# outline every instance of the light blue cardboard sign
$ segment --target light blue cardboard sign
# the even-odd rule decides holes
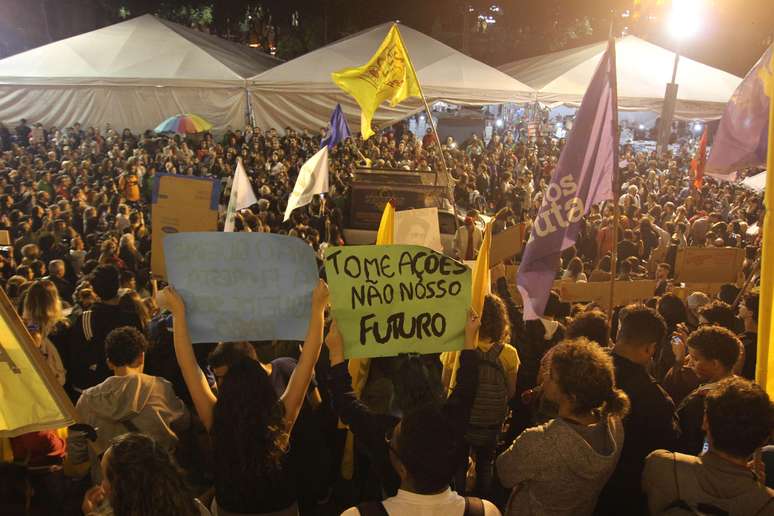
[[[163,240],[168,280],[178,291],[185,302],[190,336],[193,343],[257,340],[304,340],[311,312],[311,294],[318,280],[317,265],[313,249],[299,238],[263,233],[192,232],[169,235]]]

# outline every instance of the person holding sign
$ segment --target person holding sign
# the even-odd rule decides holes
[[[244,359],[230,366],[222,382],[216,398],[197,362],[189,336],[185,303],[171,285],[158,294],[158,306],[172,312],[173,320],[175,353],[198,415],[213,439],[215,463],[215,497],[212,508],[215,515],[252,514],[298,515],[298,509],[287,454],[289,436],[300,410],[309,386],[313,369],[319,355],[323,337],[324,314],[329,300],[328,286],[321,279],[312,294],[312,312],[303,349],[296,368],[282,396],[277,395],[266,371],[256,361]]]
[[[418,514],[460,516],[475,513],[473,508],[477,506],[480,515],[490,516],[501,514],[492,503],[475,498],[464,498],[451,490],[449,486],[455,472],[467,459],[467,446],[464,441],[477,384],[478,359],[475,352],[476,336],[481,323],[478,316],[470,311],[465,328],[465,344],[460,356],[461,363],[455,388],[441,408],[430,402],[405,415],[402,419],[392,416],[373,413],[355,395],[344,358],[344,342],[335,320],[326,339],[331,364],[330,385],[334,407],[342,422],[348,425],[360,445],[366,450],[379,477],[383,492],[391,495],[382,502],[361,504],[344,512],[343,516],[353,516],[374,514],[407,515]]]

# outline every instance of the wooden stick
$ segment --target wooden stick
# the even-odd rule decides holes
[[[611,21],[609,38],[609,42],[611,69],[611,88],[613,119],[612,136],[613,140],[613,169],[612,173],[613,207],[613,244],[611,252],[611,266],[610,299],[608,309],[608,343],[610,340],[610,334],[612,327],[614,297],[617,268],[617,248],[619,236],[619,230],[620,209],[619,202],[621,183],[620,185],[619,154],[618,113],[617,68],[615,42],[613,31],[613,26]]]
[[[445,159],[440,139],[430,108],[423,91],[408,51],[399,29],[396,23],[396,29],[403,48],[405,49],[409,67],[418,87],[422,101],[436,141],[438,153],[439,153],[443,171],[447,179],[447,188],[450,176]],[[458,226],[456,201],[452,189],[451,199],[454,212],[455,230]],[[434,186],[438,186],[438,172],[436,167],[435,172]]]

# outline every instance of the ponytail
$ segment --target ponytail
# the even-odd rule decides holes
[[[605,402],[602,410],[603,414],[615,416],[622,418],[629,412],[630,406],[630,400],[624,391],[620,389],[612,388],[609,397]]]

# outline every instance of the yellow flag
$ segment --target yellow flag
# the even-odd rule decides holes
[[[473,268],[471,294],[471,307],[480,316],[482,315],[484,303],[486,295],[491,293],[490,251],[492,236],[492,228],[495,217],[486,225],[483,241]],[[456,377],[459,366],[459,351],[453,352],[446,352],[441,355],[441,359],[443,367],[442,380],[444,386],[450,394],[456,383]]]
[[[391,200],[386,203],[380,222],[377,234],[376,245],[391,245],[394,241],[394,226],[395,210],[393,202]]]
[[[474,266],[472,278],[472,288],[471,292],[472,298],[472,307],[480,317],[483,310],[485,296],[491,293],[491,284],[490,261],[489,257],[492,237],[492,230],[493,220],[486,225],[486,227],[482,244]]]
[[[4,291],[0,290],[0,437],[13,437],[26,433],[63,427],[74,423],[74,409],[70,401],[35,347],[32,339]]]
[[[364,139],[368,139],[374,133],[371,127],[371,122],[378,107],[385,101],[389,101],[393,107],[409,97],[421,97],[419,83],[400,34],[397,24],[393,24],[378,50],[364,66],[347,68],[331,74],[333,82],[356,100],[361,109],[361,132]]]
[[[772,211],[774,204],[774,81],[770,78],[766,83],[770,105],[769,114],[769,133],[767,155],[767,173],[764,204],[766,211],[762,230],[763,234],[763,239],[761,263],[761,283],[759,303],[756,380],[770,396],[774,396],[774,355],[772,348],[774,344],[774,327],[771,322],[774,317],[774,215]],[[771,69],[774,70],[774,55],[772,55]]]

